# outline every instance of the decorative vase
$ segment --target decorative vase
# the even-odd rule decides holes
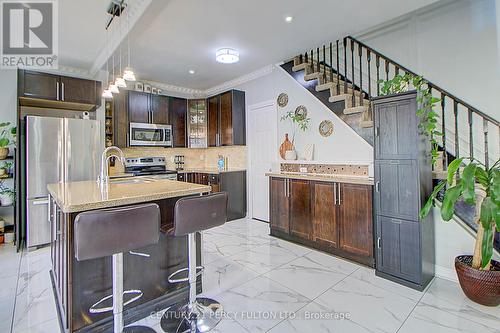
[[[472,268],[472,262],[473,256],[468,255],[457,256],[455,260],[455,267],[461,288],[468,298],[477,303],[487,306],[496,306],[500,305],[500,263],[494,260],[491,261],[492,270],[480,270]]]
[[[304,153],[304,159],[308,161],[312,161],[313,160],[314,144],[308,144],[305,146]]]
[[[293,146],[292,142],[290,142],[288,137],[288,133],[285,134],[285,139],[281,145],[279,149],[279,153],[282,159],[286,159],[285,154],[287,151],[294,150],[294,146]]]
[[[9,152],[9,148],[5,147],[1,147],[0,150],[0,160],[2,160],[6,158],[8,156]]]
[[[296,160],[297,158],[297,152],[294,150],[287,150],[285,153],[285,160]]]

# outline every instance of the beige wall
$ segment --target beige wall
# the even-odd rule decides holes
[[[166,157],[167,163],[167,168],[171,169],[175,169],[174,158],[175,155],[185,155],[185,168],[216,168],[219,154],[222,155],[228,159],[228,168],[246,168],[246,146],[234,146],[232,147],[221,147],[202,149],[176,148],[157,148],[153,147],[133,148],[124,148],[123,150],[126,157]],[[111,168],[110,173],[112,174],[122,172],[123,170],[122,166],[118,164],[115,168]]]

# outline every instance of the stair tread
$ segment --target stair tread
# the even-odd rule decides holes
[[[351,114],[355,114],[364,112],[368,110],[369,108],[370,107],[364,105],[362,106],[358,106],[347,108],[344,109],[343,113],[347,115]]]
[[[303,70],[305,70],[308,66],[310,64],[306,63],[301,63],[303,64],[296,65],[292,67],[292,71],[297,72]]]
[[[322,73],[315,72],[313,73],[304,75],[304,79],[305,81],[309,81],[313,80],[318,79],[324,74]]]

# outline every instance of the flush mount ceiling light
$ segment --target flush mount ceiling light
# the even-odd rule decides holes
[[[193,70],[189,70],[189,74],[195,74],[195,71]]]
[[[285,22],[289,23],[293,21],[293,16],[285,16]]]
[[[220,63],[226,64],[230,64],[235,63],[239,61],[239,53],[237,50],[230,48],[222,48],[217,50],[216,55],[216,61]]]

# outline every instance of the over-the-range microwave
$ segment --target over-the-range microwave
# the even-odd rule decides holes
[[[129,146],[151,146],[172,147],[172,125],[166,125],[143,123],[136,123],[130,122],[129,139]]]

